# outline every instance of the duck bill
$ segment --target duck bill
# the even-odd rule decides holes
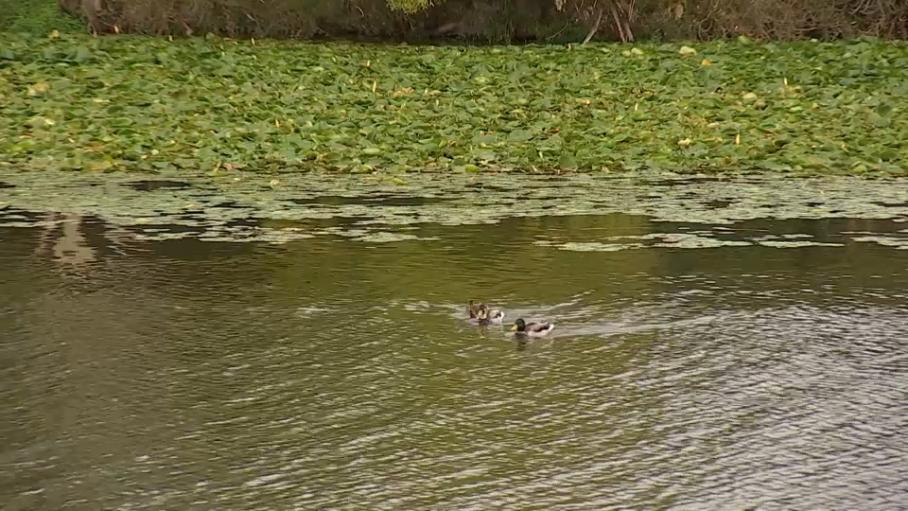
[[[518,329],[517,325],[512,325],[512,328],[511,326],[510,331],[514,332],[518,330]]]

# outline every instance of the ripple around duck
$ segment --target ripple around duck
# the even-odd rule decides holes
[[[203,242],[195,238],[155,242],[122,236],[121,225],[54,216],[44,228],[0,228],[0,438],[0,497],[9,509],[353,509],[602,509],[623,508],[898,509],[906,492],[905,391],[908,386],[908,301],[904,253],[885,246],[842,239],[891,232],[895,222],[838,220],[760,221],[739,225],[753,239],[844,244],[779,248],[749,245],[581,253],[533,245],[537,239],[592,241],[684,231],[639,215],[569,216],[504,219],[489,225],[425,226],[417,235],[438,240],[373,243],[324,235],[289,244]],[[500,327],[476,328],[461,318],[469,297],[505,308],[509,318],[552,319],[559,325],[548,338],[517,344]]]

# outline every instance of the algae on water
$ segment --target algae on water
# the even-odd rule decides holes
[[[813,239],[804,233],[770,234],[739,229],[740,224],[757,220],[811,220],[835,218],[908,222],[908,179],[892,178],[871,180],[852,177],[783,178],[763,176],[716,177],[647,172],[606,176],[573,175],[560,177],[458,174],[444,175],[409,175],[404,183],[379,177],[318,174],[283,174],[277,187],[269,185],[273,177],[253,173],[233,172],[214,175],[180,172],[145,175],[118,173],[99,175],[48,171],[40,173],[3,171],[0,180],[8,185],[0,189],[0,226],[25,227],[55,221],[29,215],[35,212],[64,212],[87,216],[96,216],[143,239],[160,240],[191,237],[211,241],[255,241],[280,243],[320,236],[339,236],[371,243],[432,242],[438,238],[428,227],[489,224],[520,217],[602,217],[613,213],[645,218],[654,232],[641,235],[605,231],[550,233],[535,240],[537,245],[567,250],[608,251],[659,247],[692,248],[757,245],[781,249],[841,243]],[[905,233],[854,232],[842,234],[850,239],[900,247],[905,244]]]

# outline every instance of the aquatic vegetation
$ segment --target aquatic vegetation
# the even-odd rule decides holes
[[[585,252],[608,252],[652,247],[673,248],[714,248],[726,246],[749,246],[753,244],[748,241],[722,239],[714,236],[707,236],[689,233],[652,233],[646,235],[632,236],[608,237],[609,242],[566,242],[560,243],[547,240],[539,240],[536,244],[540,246],[548,246],[570,251]],[[625,239],[637,239],[641,241],[631,243],[619,241]]]
[[[671,170],[676,172],[753,170],[832,174],[906,174],[908,149],[903,136],[908,130],[908,77],[908,44],[865,40],[831,43],[758,44],[722,41],[695,45],[696,55],[677,44],[497,47],[467,48],[224,40],[219,38],[167,39],[126,36],[97,38],[72,34],[39,37],[5,34],[0,54],[0,166],[28,170],[123,170],[156,172],[311,171],[370,173],[430,172]],[[267,185],[280,190],[283,176]]]
[[[443,238],[439,229],[448,226],[494,224],[513,218],[601,218],[617,214],[640,220],[634,232],[597,228],[546,232],[529,245],[573,251],[614,251],[656,248],[703,248],[756,245],[779,248],[840,244],[850,239],[904,245],[898,222],[908,222],[908,184],[904,178],[871,179],[847,176],[781,178],[775,175],[722,177],[641,171],[633,174],[548,176],[523,175],[520,190],[513,190],[513,175],[457,173],[447,175],[409,174],[405,178],[377,175],[281,174],[279,186],[271,186],[272,176],[248,172],[201,174],[190,171],[167,171],[156,175],[128,173],[93,174],[49,171],[40,174],[0,170],[0,227],[25,227],[53,223],[32,213],[65,212],[85,217],[97,217],[142,239],[174,239],[191,237],[205,240],[283,243],[318,236],[334,236],[371,243],[431,243]],[[772,234],[745,224],[761,220],[812,220],[839,219],[855,223],[885,221],[897,226],[883,238],[878,230],[850,230],[842,232],[843,239],[816,239],[801,233]]]
[[[908,236],[903,236],[899,237],[895,236],[874,236],[864,236],[854,237],[853,240],[859,242],[864,242],[875,243],[884,246],[894,248],[900,250],[908,250]]]
[[[767,240],[761,240],[757,242],[759,245],[776,248],[798,248],[815,246],[826,247],[841,247],[845,244],[839,243],[829,243],[806,240],[800,241],[789,241]]]

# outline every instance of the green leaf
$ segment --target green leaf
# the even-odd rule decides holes
[[[518,129],[511,131],[508,135],[508,140],[512,142],[521,142],[529,140],[533,137],[530,131],[525,129]]]
[[[848,172],[857,162],[873,173],[897,167],[905,157],[904,146],[907,46],[872,40],[846,41],[825,44],[697,42],[696,52],[709,58],[679,56],[679,45],[639,44],[629,47],[600,46],[589,51],[540,46],[514,48],[327,45],[264,42],[255,45],[216,38],[166,39],[137,36],[95,38],[63,32],[60,39],[51,39],[5,34],[0,53],[0,103],[5,111],[0,127],[0,165],[42,168],[72,166],[135,170],[163,166],[207,171],[220,161],[261,171],[298,168],[367,172],[400,170],[438,171],[474,165],[489,170],[550,171],[565,168],[661,168],[673,171],[816,168],[828,172]]]

